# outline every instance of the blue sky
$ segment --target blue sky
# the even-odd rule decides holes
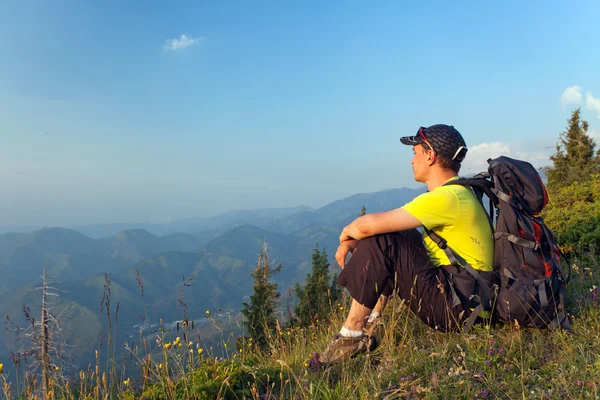
[[[435,123],[453,124],[463,133],[470,149],[463,172],[482,170],[488,157],[502,154],[527,159],[537,166],[544,166],[572,110],[580,105],[595,138],[600,139],[600,23],[599,1],[459,2],[351,1],[210,1],[170,2],[8,1],[0,3],[0,223],[18,225],[69,225],[118,222],[164,222],[192,216],[210,215],[230,209],[308,205],[317,207],[352,194],[405,186],[415,187],[410,168],[411,149],[400,145],[398,138]]]

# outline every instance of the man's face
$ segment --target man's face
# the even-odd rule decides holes
[[[418,182],[424,183],[428,173],[429,167],[429,163],[431,150],[426,150],[421,144],[413,146],[413,157],[411,161],[413,171],[414,179]]]

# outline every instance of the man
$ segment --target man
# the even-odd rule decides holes
[[[385,305],[388,296],[395,290],[418,317],[432,328],[443,331],[460,329],[475,307],[473,294],[479,290],[472,275],[465,268],[453,266],[445,252],[427,235],[427,229],[443,238],[462,261],[468,263],[491,283],[493,279],[492,271],[494,251],[493,235],[485,210],[468,187],[444,184],[458,177],[458,173],[467,151],[466,144],[461,134],[452,126],[440,124],[420,129],[416,135],[400,138],[403,144],[413,146],[412,168],[415,180],[427,184],[428,191],[400,208],[380,213],[367,214],[356,219],[342,230],[336,259],[343,269],[337,281],[348,290],[353,299],[349,314],[341,330],[320,357],[320,363],[330,363],[346,359],[372,345],[370,334],[363,331],[366,321],[373,322]],[[353,257],[345,264],[346,256],[351,253]],[[422,235],[415,228],[425,228]]]

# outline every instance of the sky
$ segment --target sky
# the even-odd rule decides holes
[[[485,169],[487,158],[503,155],[524,159],[539,167],[546,165],[571,113],[577,106],[590,124],[590,133],[600,144],[600,30],[598,1],[413,2],[384,0],[306,1],[32,1],[1,0],[0,13],[0,225],[63,226],[125,222],[165,223],[183,218],[214,215],[227,210],[308,205],[316,208],[349,195],[400,187],[416,187],[410,167],[411,149],[399,143],[399,137],[415,134],[419,127],[440,123],[453,124],[464,136],[470,151],[460,172],[467,174]]]

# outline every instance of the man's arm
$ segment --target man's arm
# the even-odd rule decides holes
[[[343,229],[340,238],[340,243],[353,239],[357,240],[361,240],[365,238],[379,234],[388,233],[404,230],[413,229],[422,226],[420,221],[402,208],[398,208],[385,212],[368,214],[359,217]]]

